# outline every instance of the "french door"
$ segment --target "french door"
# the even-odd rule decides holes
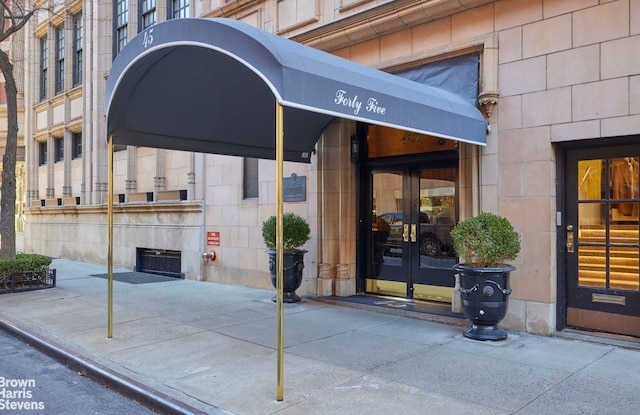
[[[640,200],[639,176],[640,146],[636,145],[580,150],[568,150],[566,161],[566,218],[562,228],[564,239],[567,270],[567,326],[640,337],[640,274],[639,261],[640,255],[639,214]]]
[[[456,222],[457,211],[456,204],[457,169],[455,163],[441,164],[437,167],[413,163],[399,166],[371,168],[369,174],[368,206],[371,213],[371,221],[368,234],[368,262],[366,284],[366,291],[372,293],[445,302],[451,302],[451,294],[454,283],[454,273],[452,269],[457,260],[454,254],[449,233]]]

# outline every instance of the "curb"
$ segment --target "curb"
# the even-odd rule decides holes
[[[206,415],[206,412],[199,410],[158,391],[148,387],[143,384],[87,359],[58,345],[51,343],[34,333],[19,327],[12,322],[0,317],[0,329],[63,364],[69,368],[125,396],[158,413],[165,415]]]

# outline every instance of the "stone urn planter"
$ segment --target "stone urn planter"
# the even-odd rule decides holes
[[[284,264],[283,277],[283,302],[290,303],[299,302],[302,298],[294,292],[299,288],[302,282],[304,263],[304,254],[308,251],[300,249],[295,249],[297,250],[284,252],[283,257]],[[270,275],[272,283],[275,289],[277,283],[276,251],[268,250]],[[271,300],[276,301],[275,295]]]
[[[504,263],[516,258],[520,250],[520,238],[507,219],[490,213],[481,213],[480,215],[463,220],[450,232],[455,251],[462,262],[454,266],[459,276],[461,301],[464,315],[473,325],[464,332],[464,336],[476,340],[503,340],[507,338],[507,333],[498,327],[498,323],[506,316],[508,302],[508,297],[511,293],[509,286],[510,273],[517,268]]]
[[[508,295],[512,293],[508,283],[510,272],[516,268],[512,266],[493,268],[472,268],[456,264],[455,268],[459,276],[462,307],[465,316],[473,325],[464,332],[464,336],[476,340],[503,340],[507,338],[507,333],[503,330],[498,328],[498,324],[506,315],[508,303]]]
[[[300,216],[290,212],[283,213],[283,302],[292,303],[302,300],[295,292],[300,286],[302,282],[304,263],[304,255],[307,251],[299,248],[303,245],[310,239],[310,228],[306,220]],[[262,223],[262,233],[269,257],[269,267],[271,279],[274,288],[277,288],[276,239],[276,217],[272,216]],[[275,302],[278,298],[274,297],[271,299]]]

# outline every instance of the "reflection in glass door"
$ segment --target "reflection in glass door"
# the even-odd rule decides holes
[[[404,171],[385,170],[371,172],[372,218],[371,234],[369,240],[371,249],[370,256],[371,260],[369,274],[371,278],[367,279],[366,291],[379,294],[385,294],[403,297],[407,296],[408,259],[404,251],[408,247],[409,237],[409,223],[404,223],[405,203],[403,196],[405,177]]]
[[[638,164],[640,160],[636,146],[606,149],[574,151],[568,153],[567,169],[568,193],[567,220],[565,224],[567,267],[567,325],[582,328],[640,336],[640,263],[639,209],[640,205]]]
[[[418,196],[418,206],[413,208],[414,221],[419,223],[417,235],[417,244],[412,245],[412,258],[418,258],[412,262],[411,278],[413,291],[413,298],[418,298],[450,302],[455,279],[452,267],[458,262],[453,250],[450,233],[456,222],[456,180],[457,172],[455,168],[433,170],[417,170],[417,178],[414,182],[418,187],[414,190]],[[415,211],[419,216],[415,219]]]
[[[369,244],[371,248],[366,291],[373,293],[446,302],[450,302],[454,280],[452,268],[456,261],[449,234],[456,221],[456,168],[426,169],[411,167],[404,169],[393,169],[375,170],[371,172],[371,206],[372,218]]]

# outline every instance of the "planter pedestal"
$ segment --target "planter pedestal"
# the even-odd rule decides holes
[[[294,292],[300,287],[302,280],[302,275],[304,267],[304,254],[308,251],[297,249],[292,252],[284,252],[283,257],[284,262],[283,281],[283,302],[288,303],[293,303],[301,301],[301,297]],[[268,250],[267,253],[269,256],[269,267],[272,284],[276,289],[276,274],[277,270],[276,265],[276,250]],[[272,301],[277,301],[277,296],[273,296]]]
[[[453,268],[459,273],[462,308],[466,318],[472,323],[472,327],[464,332],[464,336],[476,340],[503,340],[507,338],[507,333],[498,327],[498,323],[506,316],[508,297],[512,290],[508,287],[508,279],[511,271],[516,270],[512,265],[499,268],[475,268],[457,265]]]

